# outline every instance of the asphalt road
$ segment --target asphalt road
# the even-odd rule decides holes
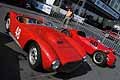
[[[21,8],[14,7],[9,5],[3,4],[0,3],[0,80],[120,80],[120,66],[119,61],[120,63],[120,59],[117,55],[117,59],[116,66],[115,68],[101,67],[98,66],[93,63],[89,56],[86,58],[88,59],[87,62],[89,62],[85,64],[80,67],[79,70],[78,70],[73,73],[69,74],[57,73],[55,72],[51,73],[37,72],[31,69],[28,64],[27,61],[26,57],[26,53],[17,46],[16,44],[6,32],[5,27],[5,25],[4,18],[7,12],[12,9],[18,12],[29,14],[35,16],[34,14],[38,14],[38,15],[40,14],[33,11],[26,10]],[[30,14],[31,13],[33,14]]]

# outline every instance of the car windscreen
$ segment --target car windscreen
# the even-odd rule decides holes
[[[17,19],[20,23],[29,24],[43,24],[43,21],[38,20],[34,18],[31,18],[22,16],[18,16]]]
[[[20,23],[30,24],[43,25],[48,26],[46,27],[51,27],[56,28],[60,27],[60,24],[51,20],[45,19],[47,18],[41,19],[32,18],[23,16],[18,16],[17,19]]]
[[[60,24],[51,20],[45,20],[45,23],[44,23],[46,26],[56,28],[61,27]]]

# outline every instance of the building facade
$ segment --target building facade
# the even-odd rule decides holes
[[[93,12],[97,14],[98,16],[99,14],[98,20],[99,22],[99,18],[102,18],[102,23],[99,23],[103,25],[101,25],[96,27],[102,28],[100,27],[103,26],[102,27],[106,26],[110,26],[111,27],[117,23],[114,21],[118,21],[120,18],[120,14],[110,6],[111,0],[89,0],[87,1],[92,2],[93,8],[94,10],[93,11],[91,10]],[[112,1],[116,1],[118,0],[114,0]],[[90,7],[89,11],[91,9]]]
[[[109,5],[110,7],[120,14],[120,0],[110,0]],[[115,23],[118,24],[120,27],[120,17],[119,20]]]
[[[114,10],[120,14],[120,0],[110,0],[109,5],[110,7],[114,9]]]
[[[120,6],[120,2],[119,2],[120,0],[71,0],[71,3],[69,6],[71,5],[71,6],[74,10],[75,14],[76,14],[82,17],[86,18],[86,22],[90,24],[99,28],[103,28],[105,26],[112,26],[114,25],[113,20],[119,20],[120,18],[119,10]],[[70,2],[69,0],[62,0],[63,2],[66,1]]]
[[[69,7],[73,9],[74,13],[75,14],[84,18],[86,18],[86,21],[85,22],[90,24],[99,28],[103,28],[103,26],[110,26],[114,25],[113,22],[113,20],[119,20],[120,18],[120,0],[46,0],[47,3],[52,1],[52,4],[51,5],[59,6],[60,8],[65,10]],[[65,15],[64,11],[63,12]]]

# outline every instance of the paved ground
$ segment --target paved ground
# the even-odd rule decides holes
[[[88,61],[88,65],[87,63],[80,67],[81,68],[73,73],[69,74],[59,74],[54,72],[52,73],[46,73],[33,71],[29,66],[26,59],[26,53],[23,52],[9,36],[9,35],[6,34],[6,32],[4,24],[5,24],[4,19],[6,13],[11,9],[15,10],[20,12],[29,14],[30,13],[38,14],[38,13],[20,8],[15,7],[3,4],[0,4],[0,64],[1,62],[0,69],[0,80],[120,80],[120,66],[119,61],[120,63],[120,59],[118,56],[117,58],[116,67],[112,69],[107,67],[103,68],[95,65],[91,60],[90,57],[87,57]],[[31,15],[35,16],[32,14],[31,14]]]

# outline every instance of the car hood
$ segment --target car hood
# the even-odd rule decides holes
[[[80,46],[76,44],[75,41],[61,33],[54,29],[49,27],[43,26],[41,27],[37,27],[35,28],[31,27],[32,32],[35,32],[35,34],[41,37],[42,36],[45,41],[56,51],[56,55],[58,56],[61,61],[62,64],[64,64],[68,62],[71,62],[80,61],[82,58],[83,57],[85,56],[85,52],[82,47],[79,47]],[[79,48],[79,51],[77,47],[77,45]]]

